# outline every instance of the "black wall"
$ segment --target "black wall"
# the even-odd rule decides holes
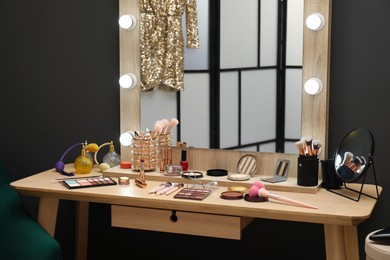
[[[6,162],[11,171],[14,180],[51,168],[70,145],[85,140],[99,144],[112,140],[119,150],[119,91],[117,81],[119,75],[118,38],[118,1],[96,0],[69,0],[65,1],[43,0],[28,1],[0,0],[0,121],[0,159]],[[364,259],[364,239],[369,232],[390,225],[388,208],[390,197],[387,188],[390,184],[386,163],[387,146],[390,142],[388,132],[390,104],[390,75],[388,62],[390,58],[390,18],[388,14],[390,4],[388,0],[345,0],[333,2],[333,17],[329,120],[329,155],[333,154],[344,135],[352,129],[358,127],[367,127],[373,133],[376,143],[374,159],[379,184],[385,188],[370,219],[358,227],[361,259]],[[237,241],[122,229],[110,227],[110,214],[108,205],[92,204],[90,220],[89,259],[117,259],[121,256],[153,256],[163,253],[176,257],[193,258],[206,255],[228,257],[234,252],[245,257],[258,256],[264,259],[325,259],[323,226],[315,224],[262,220],[256,220],[243,234],[243,240]],[[65,259],[74,259],[74,202],[64,201],[60,205],[60,211],[56,235],[63,248]],[[34,198],[24,197],[25,204],[32,214],[36,215],[38,200]]]

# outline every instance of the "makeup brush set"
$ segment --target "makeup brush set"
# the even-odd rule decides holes
[[[133,170],[140,170],[140,160],[143,159],[144,161],[144,170],[149,171],[153,171],[157,169],[157,165],[166,165],[171,164],[170,160],[172,160],[171,153],[169,151],[171,143],[171,130],[180,123],[176,118],[171,118],[170,122],[166,119],[158,120],[155,122],[153,130],[146,129],[146,131],[134,131],[131,133],[132,137],[131,148],[132,158]]]
[[[318,175],[319,161],[318,156],[321,151],[321,141],[313,139],[314,138],[310,136],[305,136],[307,137],[303,137],[297,142],[295,144],[299,152],[298,163],[297,184],[301,186],[318,186]]]

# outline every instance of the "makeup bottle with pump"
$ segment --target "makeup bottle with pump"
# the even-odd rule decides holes
[[[188,169],[187,153],[187,151],[186,150],[182,150],[181,153],[181,159],[180,164],[182,167],[182,171],[187,171]]]

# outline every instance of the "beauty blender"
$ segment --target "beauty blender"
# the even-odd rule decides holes
[[[254,197],[258,197],[258,192],[260,188],[255,185],[252,185],[251,189],[250,187],[248,191],[248,196],[254,198]]]
[[[261,188],[265,188],[265,185],[260,181],[255,181],[253,184],[253,186],[255,186],[259,188],[260,189]]]

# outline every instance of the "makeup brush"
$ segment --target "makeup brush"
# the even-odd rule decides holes
[[[163,124],[162,134],[163,132],[164,134],[169,125],[169,121],[165,118],[161,120]]]
[[[349,167],[350,163],[351,164],[353,157],[353,153],[347,151],[347,152],[344,153],[344,158],[343,163],[344,165]]]
[[[313,155],[319,155],[320,143],[320,141],[318,140],[313,140],[312,144],[313,146]]]
[[[258,196],[261,197],[269,198],[284,202],[290,204],[303,207],[314,209],[318,209],[318,207],[302,202],[289,198],[281,196],[275,194],[271,194],[269,191],[264,188],[260,188],[258,191]]]
[[[305,153],[305,147],[304,149],[305,145],[304,143],[301,139],[300,141],[295,142],[295,144],[299,152],[299,155],[303,155],[304,157]]]
[[[360,156],[359,159],[360,157],[361,164],[358,169],[357,168],[355,172],[360,172],[358,173],[362,172],[362,171],[364,168],[367,162],[365,158],[363,157],[365,156]]]
[[[163,128],[163,124],[162,121],[156,121],[154,127],[154,131],[152,135],[152,139],[155,139],[160,132],[161,132]]]
[[[313,140],[311,136],[309,136],[305,138],[305,140],[307,152],[308,155],[311,156],[313,155],[312,148],[312,140]]]
[[[171,130],[173,128],[179,124],[179,122],[177,118],[171,118],[170,123],[168,127],[165,131],[164,133],[169,133]]]
[[[350,166],[349,166],[352,171],[356,173],[357,170],[359,169],[363,162],[359,156],[356,156],[356,157],[352,162]]]

